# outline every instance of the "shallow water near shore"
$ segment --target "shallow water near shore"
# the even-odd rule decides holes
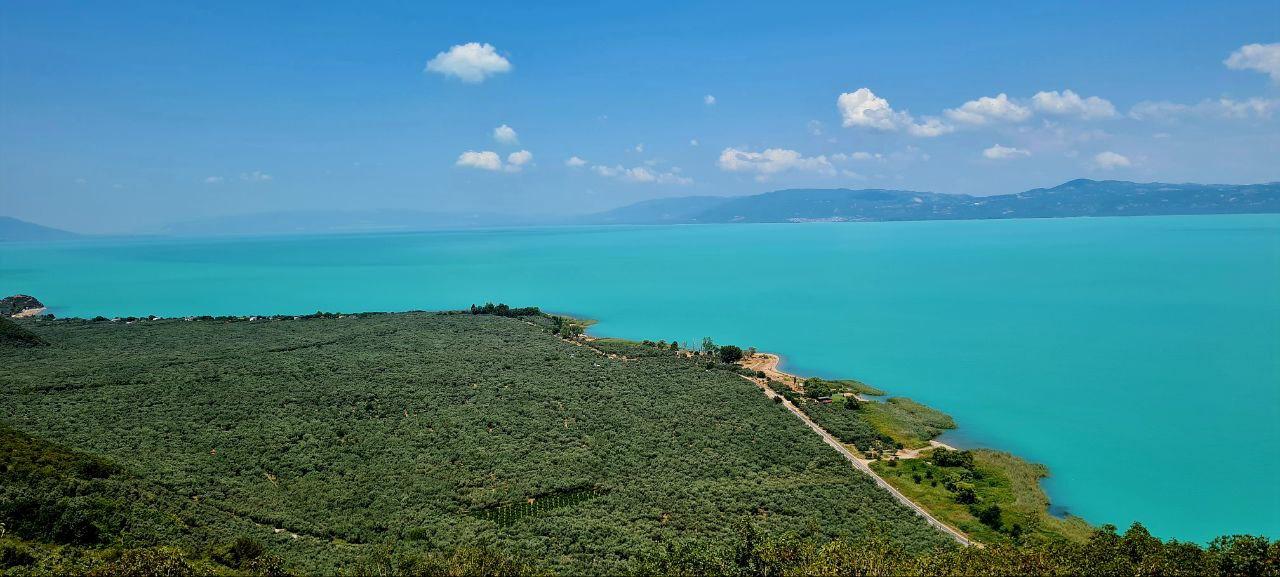
[[[460,308],[489,300],[596,318],[593,334],[699,343],[702,337],[784,354],[785,369],[802,374],[859,378],[894,395],[909,396],[953,415],[962,428],[947,438],[963,445],[999,448],[1048,465],[1055,475],[1044,483],[1055,504],[1094,523],[1144,522],[1157,536],[1200,541],[1225,533],[1280,533],[1280,363],[1280,215],[1211,216],[984,221],[515,229],[304,237],[200,239],[122,239],[0,244],[0,294],[34,294],[60,316],[258,314]]]

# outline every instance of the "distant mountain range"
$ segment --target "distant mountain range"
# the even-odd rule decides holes
[[[1224,185],[1144,183],[1079,179],[1051,188],[1039,188],[1015,194],[980,196],[880,189],[789,189],[748,196],[692,196],[649,200],[598,213],[557,219],[490,213],[439,213],[405,210],[335,211],[294,211],[214,217],[171,224],[147,233],[180,236],[311,234],[408,231],[451,228],[582,224],[686,224],[941,220],[1256,213],[1280,213],[1280,183]],[[78,235],[6,217],[0,217],[0,241],[67,239]]]
[[[594,224],[642,224],[767,222],[876,221],[987,219],[1251,213],[1280,213],[1280,183],[1248,185],[1220,185],[1141,183],[1079,179],[1051,188],[1039,188],[1015,194],[982,196],[876,189],[791,189],[738,197],[681,197],[647,201],[580,218],[578,222]]]
[[[38,241],[61,240],[76,238],[80,235],[66,231],[36,224],[10,217],[0,216],[0,242],[9,241]]]
[[[362,211],[319,210],[290,211],[213,217],[169,224],[152,232],[163,235],[193,236],[282,234],[320,234],[411,231],[432,229],[500,226],[519,226],[539,223],[532,219],[485,213],[439,213],[408,210],[385,209]]]

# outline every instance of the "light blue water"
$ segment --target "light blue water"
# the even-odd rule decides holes
[[[458,308],[490,300],[596,317],[598,334],[695,342],[704,337],[784,353],[789,367],[803,373],[854,377],[952,413],[962,427],[956,437],[968,443],[1002,448],[1049,465],[1055,475],[1046,484],[1055,503],[1095,523],[1143,521],[1156,535],[1201,541],[1222,533],[1280,533],[1280,274],[1280,215],[998,221],[541,229],[295,238],[196,240],[132,240],[0,245],[0,293],[34,293],[62,316],[230,314]]]

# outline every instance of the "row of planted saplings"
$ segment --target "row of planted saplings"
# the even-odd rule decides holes
[[[572,506],[603,494],[602,490],[594,487],[580,487],[550,493],[535,497],[531,497],[522,502],[483,509],[472,513],[477,517],[494,522],[500,526],[507,526],[527,518],[539,515],[554,509]]]

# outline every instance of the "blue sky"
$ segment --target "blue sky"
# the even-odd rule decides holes
[[[700,194],[739,195],[790,187],[900,188],[986,195],[1054,185],[1076,177],[1236,183],[1280,180],[1280,4],[1269,2],[1016,3],[677,3],[644,7],[615,3],[361,3],[279,3],[6,3],[0,20],[0,213],[85,232],[126,232],[204,216],[296,209],[405,208],[414,210],[556,214],[596,211],[647,198]],[[494,138],[503,124],[516,138]]]

